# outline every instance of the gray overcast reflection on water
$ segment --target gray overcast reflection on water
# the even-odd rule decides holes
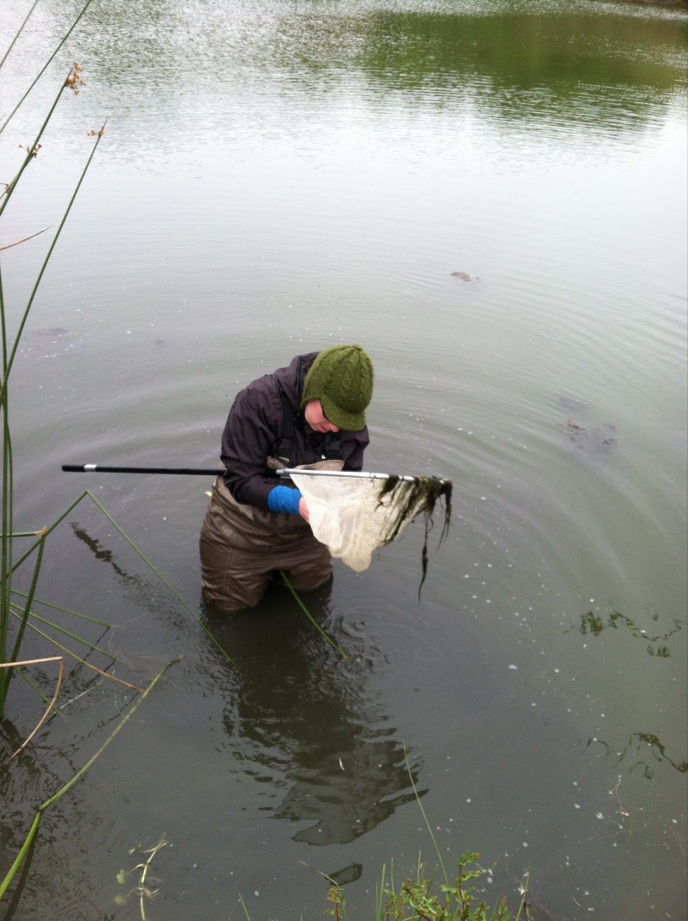
[[[102,123],[107,127],[38,292],[18,348],[10,390],[17,531],[48,526],[87,488],[191,608],[185,609],[87,496],[49,538],[37,597],[112,625],[106,631],[43,608],[117,657],[114,673],[143,687],[169,660],[180,658],[77,787],[46,813],[10,918],[94,919],[138,917],[138,899],[115,902],[137,883],[131,847],[169,840],[152,862],[160,895],[145,907],[151,921],[244,919],[241,896],[252,921],[322,917],[327,905],[321,871],[346,885],[350,919],[371,918],[383,865],[400,881],[424,858],[430,871],[438,861],[411,786],[413,780],[449,873],[465,850],[479,851],[483,897],[506,895],[514,910],[527,871],[534,919],[686,919],[686,211],[686,9],[599,2],[388,2],[96,0],[0,138],[0,181],[9,182],[74,59],[84,68],[81,92],[63,95],[34,160],[2,216],[0,246],[47,231],[0,254],[8,336],[13,339],[40,265]],[[201,608],[197,543],[209,485],[203,478],[62,475],[61,463],[214,466],[230,401],[241,385],[307,351],[352,340],[365,346],[377,370],[367,469],[444,476],[455,484],[451,530],[438,549],[439,526],[430,535],[428,576],[418,599],[424,527],[416,522],[359,576],[338,563],[332,587],[302,600],[347,659],[323,641],[286,590],[277,585],[258,609],[232,619],[213,618]],[[131,696],[73,668],[62,693],[63,708],[18,760],[1,769],[0,863],[6,868],[20,849],[35,809],[91,757],[116,724]],[[65,32],[79,4],[41,0],[2,69],[0,117],[6,117]],[[1,734],[9,752],[38,720],[36,698],[17,680]],[[30,8],[29,0],[2,0],[0,54]],[[43,640],[30,638],[26,654],[47,655]]]

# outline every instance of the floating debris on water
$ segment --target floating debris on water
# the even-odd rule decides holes
[[[554,404],[557,410],[566,413],[566,419],[559,424],[574,447],[591,458],[598,458],[613,453],[618,446],[617,428],[614,424],[607,422],[598,423],[591,418],[592,412],[589,404],[579,399],[565,395],[558,395],[555,399]]]
[[[82,345],[82,340],[76,339],[70,331],[62,327],[51,327],[49,328],[39,328],[28,331],[22,341],[19,350],[19,354],[30,356],[39,360],[50,359],[65,355]]]
[[[460,281],[468,283],[475,283],[479,281],[479,277],[471,275],[468,273],[461,271],[455,271],[451,273],[451,277],[455,278]]]
[[[606,423],[588,428],[578,423],[573,418],[568,418],[564,424],[570,440],[577,448],[598,455],[612,452],[618,445],[617,430],[613,424]]]
[[[54,327],[50,328],[41,328],[30,331],[28,335],[34,337],[41,337],[53,339],[57,339],[69,337],[70,333],[67,329],[60,327]]]

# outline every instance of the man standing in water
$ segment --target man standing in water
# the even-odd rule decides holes
[[[312,464],[347,470],[361,470],[364,451],[369,442],[364,413],[372,398],[373,370],[369,357],[359,345],[338,345],[294,358],[289,365],[252,382],[235,397],[223,434],[221,456],[225,469],[216,480],[201,531],[200,544],[203,600],[230,613],[258,604],[274,572],[283,569],[296,591],[312,590],[328,581],[332,573],[332,560],[327,547],[316,540],[308,524],[308,508],[299,491],[276,476],[276,469]]]

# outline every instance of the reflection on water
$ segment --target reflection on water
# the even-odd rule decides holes
[[[405,749],[380,700],[367,687],[376,653],[366,650],[361,636],[356,636],[348,624],[344,637],[337,635],[337,643],[346,645],[349,657],[343,662],[334,655],[305,619],[287,616],[274,601],[237,617],[209,622],[214,636],[231,658],[231,665],[224,661],[229,689],[224,720],[229,745],[238,770],[268,787],[269,813],[276,818],[307,825],[296,832],[292,840],[320,846],[349,843],[379,825],[400,806],[414,799],[409,776],[416,784],[421,760]],[[320,623],[329,617],[328,599],[322,591],[308,595],[308,608]],[[337,634],[345,630],[339,623]]]
[[[71,528],[75,537],[87,547],[97,561],[108,564],[117,577],[122,596],[141,606],[151,613],[163,614],[169,617],[173,610],[181,610],[181,606],[173,596],[160,578],[130,572],[127,568],[119,563],[117,555],[114,551],[104,548],[100,539],[92,537],[87,530],[76,523],[72,523]]]
[[[322,6],[312,1],[286,7],[276,0],[253,3],[212,0],[202,12],[168,0],[162,3],[143,2],[133,23],[129,4],[93,5],[80,29],[91,37],[86,77],[89,90],[96,90],[98,112],[116,110],[117,118],[107,129],[117,135],[117,145],[103,156],[122,156],[123,147],[151,166],[151,150],[146,150],[152,129],[145,116],[148,100],[153,94],[166,143],[153,143],[155,160],[165,159],[172,138],[191,152],[194,144],[221,133],[229,144],[241,143],[245,132],[254,130],[270,139],[291,135],[301,119],[309,120],[355,88],[370,106],[391,112],[402,109],[458,115],[467,108],[498,127],[522,124],[530,130],[564,135],[579,125],[590,139],[616,133],[636,135],[655,121],[686,84],[685,37],[671,12],[647,11],[641,23],[621,7],[567,10],[536,3],[525,14],[521,3],[483,4],[465,0],[448,7],[442,2],[423,4],[422,10],[401,8],[378,0]],[[48,11],[45,27],[59,36],[69,13],[59,8]],[[290,104],[305,94],[309,100],[304,108]]]

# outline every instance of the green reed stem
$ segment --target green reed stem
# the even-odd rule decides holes
[[[89,616],[40,599],[34,599],[35,603],[39,604],[43,607],[69,615],[73,617],[104,628],[105,629],[109,628],[109,624],[105,622]],[[12,595],[27,598],[26,594],[13,588]],[[35,536],[35,532],[30,532],[26,536]]]
[[[2,411],[2,468],[1,499],[2,503],[0,561],[1,572],[0,591],[0,662],[7,662],[10,592],[9,580],[5,577],[11,572],[12,558],[12,541],[11,536],[13,520],[12,457],[8,415],[8,405],[6,390],[0,400],[0,411]],[[7,363],[7,343],[2,276],[0,271],[0,317],[2,341],[3,380],[5,379]],[[5,677],[0,683],[0,718],[4,717],[4,705],[10,677]]]
[[[280,574],[283,581],[302,610],[315,628],[330,645],[335,650],[341,655],[343,659],[347,659],[347,656],[335,642],[322,628],[315,620],[302,601],[291,584],[285,572],[280,569]]]
[[[385,884],[386,866],[383,864],[379,886],[376,882],[376,896],[375,917],[376,921],[385,921],[385,918],[383,908],[383,901],[385,890]],[[392,889],[393,887],[393,881],[392,883]]]
[[[40,127],[33,144],[28,147],[26,154],[17,174],[14,178],[7,186],[0,196],[2,202],[0,205],[0,214],[1,216],[10,199],[12,194],[25,170],[30,163],[35,157],[39,142],[48,124],[67,85],[67,81],[73,72],[73,68],[71,68],[67,77],[55,97],[46,117]]]
[[[422,815],[427,830],[433,843],[434,849],[441,868],[446,886],[449,884],[449,878],[444,865],[439,847],[426,814],[423,808],[411,770],[408,758],[408,754],[404,744],[404,755],[407,771],[416,801]]]
[[[0,61],[0,69],[2,67],[15,44],[25,27],[39,0],[35,0],[31,8],[26,15],[22,23],[11,42],[2,58]]]
[[[60,643],[58,640],[46,633],[29,621],[28,625],[32,632],[44,639],[57,649],[72,659],[85,667],[90,668],[101,674],[103,673],[101,669],[98,669],[88,663],[79,655]]]
[[[87,491],[83,493],[49,526],[45,528],[43,532],[45,537],[49,536],[70,513],[86,496],[91,494]],[[19,559],[14,563],[10,572],[14,573],[21,565],[34,551],[38,547],[39,540],[29,547]]]
[[[2,413],[2,531],[0,561],[1,570],[0,593],[0,662],[7,663],[11,576],[15,569],[12,560],[13,505],[13,477],[12,446],[9,422],[9,410],[8,387],[11,370],[29,313],[46,268],[102,135],[102,129],[97,134],[96,141],[64,214],[36,280],[28,302],[21,318],[12,348],[8,355],[8,345],[5,306],[0,273],[0,313],[2,328],[2,380],[0,384],[0,409]],[[0,196],[0,216],[4,210],[24,171],[37,152],[40,140],[52,116],[64,90],[79,76],[76,64],[69,72],[39,130],[33,145],[28,149],[18,173]],[[4,706],[13,670],[8,670],[0,678],[0,718],[4,716]],[[30,607],[29,602],[9,661],[14,661],[17,657]],[[39,559],[43,552],[44,532],[40,541]],[[34,572],[33,594],[40,564]]]
[[[3,664],[16,662],[19,657],[19,652],[28,621],[42,561],[45,544],[45,534],[43,533],[39,541],[37,557],[35,563],[30,586],[25,605],[19,618],[20,622],[12,651],[9,658],[3,658]],[[0,712],[4,712],[4,706],[10,683],[14,673],[14,669],[3,669],[0,673]],[[6,613],[10,613],[11,609],[9,605]]]
[[[17,660],[19,651],[30,613],[31,605],[32,605],[41,565],[45,546],[45,534],[41,534],[38,550],[30,587],[21,617],[20,627],[17,633],[10,661],[13,662]]]
[[[22,847],[10,869],[0,884],[0,899],[3,898],[9,886],[19,870],[29,851],[37,834],[39,824],[43,813],[39,810],[34,817],[32,825]]]
[[[3,421],[2,473],[1,492],[2,509],[1,524],[0,571],[2,575],[2,581],[0,585],[0,662],[6,662],[8,633],[9,587],[5,575],[10,572],[11,566],[12,498],[12,491],[10,486],[12,469],[7,397],[6,392],[0,401]],[[0,324],[2,355],[3,381],[6,377],[7,357],[7,341],[2,274],[0,269]],[[3,706],[4,698],[0,695],[0,718],[3,714]]]
[[[62,218],[37,277],[26,307],[18,328],[13,347],[9,355],[0,392],[1,397],[4,393],[18,347],[20,339],[32,305],[46,269],[77,195],[80,189],[104,132],[105,124],[96,135],[96,140]]]
[[[0,899],[3,898],[16,875],[37,835],[39,824],[44,813],[52,806],[80,780],[118,734],[165,673],[177,660],[173,660],[160,671],[142,693],[138,700],[134,703],[99,749],[79,771],[62,787],[52,796],[39,806],[28,834],[23,845],[12,866],[0,884]]]
[[[87,497],[91,500],[146,565],[166,587],[192,617],[227,660],[232,661],[229,655],[212,633],[188,604],[148,559],[94,495],[87,489],[49,526],[43,531],[46,537],[52,533],[69,515],[79,503]],[[12,572],[16,571],[19,567],[33,552],[38,547],[38,542],[34,542],[13,565]]]
[[[61,649],[64,649],[46,633],[34,626],[36,622],[48,627],[65,637],[87,647],[92,652],[97,653],[114,662],[117,659],[109,653],[92,643],[56,624],[43,618],[34,611],[30,611],[28,625],[36,634],[41,636]],[[11,612],[16,617],[20,616],[14,609],[11,605]],[[74,654],[69,653],[78,661],[83,661]]]
[[[12,539],[8,536],[12,530],[12,500],[11,477],[12,472],[10,439],[7,427],[6,394],[0,402],[3,413],[3,449],[2,490],[2,535],[0,553],[1,576],[0,583],[0,662],[7,661],[8,630],[10,595],[9,575],[12,567]],[[0,684],[0,719],[4,714],[4,685]]]

